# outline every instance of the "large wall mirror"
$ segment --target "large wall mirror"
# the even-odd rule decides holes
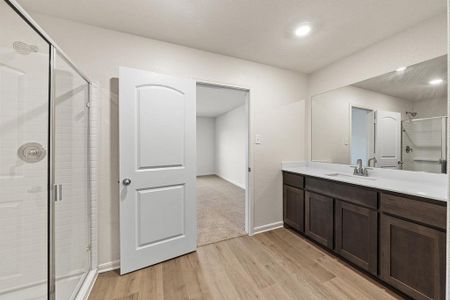
[[[362,159],[365,166],[437,173],[445,173],[447,169],[447,56],[443,55],[414,65],[401,67],[389,73],[317,95],[312,97],[312,160],[332,163],[355,164],[357,159]]]

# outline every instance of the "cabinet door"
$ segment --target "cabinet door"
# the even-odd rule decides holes
[[[381,252],[380,260],[381,276],[383,280],[415,299],[445,299],[445,233],[435,229],[386,215],[382,213],[381,218],[380,238]]]
[[[331,249],[333,248],[333,199],[325,196],[309,192],[305,192],[305,234],[314,240]]]
[[[377,276],[377,211],[338,200],[336,200],[335,207],[335,251],[342,256],[351,262]]]
[[[299,231],[304,232],[304,194],[303,190],[287,185],[283,185],[283,209],[284,223],[293,228]]]

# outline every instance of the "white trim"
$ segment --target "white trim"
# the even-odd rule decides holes
[[[118,269],[120,268],[120,260],[114,260],[116,261],[106,262],[108,263],[99,264],[98,269],[97,269],[99,274],[102,273]]]
[[[214,172],[206,172],[204,173],[200,173],[195,176],[197,177],[209,176],[218,175]]]
[[[92,269],[88,274],[84,281],[82,286],[78,292],[77,296],[76,296],[75,300],[87,300],[89,297],[95,283],[97,279],[98,274],[97,269]]]
[[[258,226],[253,228],[253,233],[252,235],[261,233],[281,228],[284,226],[283,221],[279,221],[277,222],[276,222],[260,226]]]
[[[246,190],[246,187],[230,179],[224,177],[216,173],[217,174],[212,174],[215,175],[220,178],[234,185],[239,187],[244,190]]]

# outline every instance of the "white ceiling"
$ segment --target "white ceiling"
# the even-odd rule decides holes
[[[234,89],[215,86],[209,85],[197,85],[197,117],[216,117],[231,110],[240,106],[244,105],[247,97],[248,92],[243,90]]]
[[[393,72],[379,76],[354,84],[353,86],[373,91],[379,93],[411,101],[418,101],[436,98],[447,97],[447,56],[445,55],[415,65],[409,66],[404,72]],[[444,80],[443,84],[433,86],[429,84],[429,80],[440,78]]]
[[[59,17],[120,31],[250,60],[306,73],[314,71],[383,39],[439,14],[446,14],[446,0],[276,0],[134,0],[122,1],[100,0],[18,0],[27,10]],[[305,39],[296,39],[292,37],[293,28],[301,22],[310,22],[314,25],[313,33]]]

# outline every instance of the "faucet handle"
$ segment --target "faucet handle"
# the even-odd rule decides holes
[[[365,167],[363,173],[364,171],[364,176],[367,176],[365,177],[369,176],[368,170],[373,170],[373,168],[369,167]]]

